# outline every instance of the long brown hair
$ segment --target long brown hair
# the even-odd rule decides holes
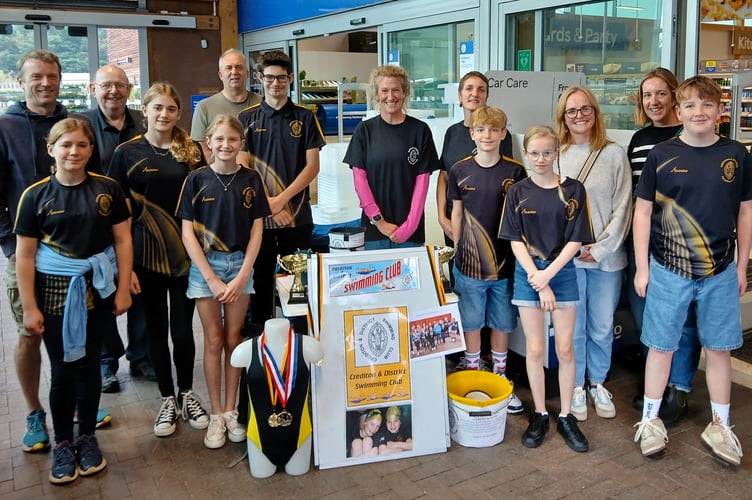
[[[170,148],[173,158],[180,163],[186,163],[191,170],[195,168],[201,161],[201,152],[195,141],[192,140],[188,133],[176,125],[172,131]],[[166,95],[174,100],[179,110],[182,109],[181,99],[175,87],[169,82],[164,81],[153,83],[145,93],[142,101],[145,109],[153,100],[159,96]],[[148,127],[148,123],[144,123],[144,127]]]

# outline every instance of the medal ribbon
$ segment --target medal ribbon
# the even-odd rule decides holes
[[[272,406],[276,406],[277,396],[279,396],[280,404],[284,410],[288,399],[294,388],[296,378],[299,343],[298,337],[294,333],[292,328],[290,328],[281,370],[277,365],[276,361],[266,343],[265,332],[261,336],[260,342],[263,354],[265,368]]]

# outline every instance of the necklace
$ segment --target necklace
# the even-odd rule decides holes
[[[240,169],[236,170],[232,177],[227,184],[224,183],[219,176],[215,170],[210,168],[210,169],[214,174],[219,183],[223,186],[225,192],[227,192],[229,188],[230,184],[231,185]],[[230,175],[228,174],[222,174],[225,175]]]
[[[150,146],[155,155],[162,157],[166,157],[167,156],[171,153],[171,149],[167,149],[164,153],[162,153],[158,151],[157,150],[152,143],[147,140],[146,141]]]

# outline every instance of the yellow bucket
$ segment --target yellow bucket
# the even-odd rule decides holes
[[[468,370],[452,373],[447,376],[447,385],[449,400],[449,418],[451,438],[460,445],[468,447],[484,447],[496,445],[503,440],[505,428],[508,402],[513,390],[512,385],[507,379],[491,373],[477,370]]]

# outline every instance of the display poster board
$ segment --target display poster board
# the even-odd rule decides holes
[[[443,356],[412,359],[409,328],[410,313],[426,316],[426,311],[440,311],[444,298],[437,272],[435,250],[431,246],[401,249],[318,254],[308,261],[308,284],[312,334],[319,339],[324,350],[324,362],[312,370],[312,398],[315,465],[322,469],[445,452],[450,444],[449,437],[445,364]]]
[[[581,72],[541,72],[519,71],[490,71],[485,73],[489,80],[489,88],[488,105],[499,107],[504,111],[508,118],[508,129],[517,134],[524,134],[527,129],[534,125],[544,125],[553,126],[556,107],[559,97],[571,85],[586,85],[586,76]]]

